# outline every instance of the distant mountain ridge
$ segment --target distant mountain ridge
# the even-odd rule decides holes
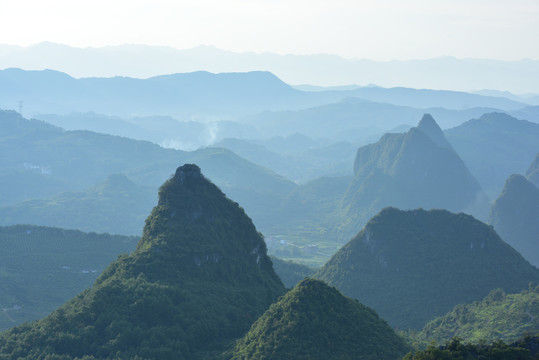
[[[489,222],[495,229],[502,239],[512,246],[518,251],[534,266],[539,267],[539,189],[522,175],[513,174],[506,181],[503,191],[492,205],[489,217]]]
[[[32,71],[11,68],[0,71],[0,108],[18,109],[22,102],[25,111],[33,116],[40,113],[64,114],[91,111],[108,115],[129,117],[162,115],[171,116],[186,121],[228,120],[269,110],[296,110],[335,102],[350,97],[422,108],[443,107],[450,109],[462,109],[472,107],[486,107],[505,110],[523,109],[527,104],[503,98],[453,91],[404,88],[378,88],[368,87],[351,90],[337,91],[307,92],[294,89],[270,72],[256,71],[241,73],[212,73],[201,71],[157,76],[145,79],[123,77],[101,78],[84,78],[76,79],[64,73],[52,70]]]
[[[78,48],[52,43],[41,43],[27,47],[0,45],[0,68],[19,67],[38,70],[48,68],[64,71],[76,77],[100,77],[123,76],[147,78],[165,73],[190,72],[200,70],[215,72],[241,72],[257,70],[271,71],[290,84],[340,85],[355,83],[360,85],[375,84],[386,87],[403,86],[418,88],[439,88],[460,90],[495,89],[513,92],[517,94],[528,93],[539,93],[538,85],[532,80],[538,77],[539,65],[537,60],[503,61],[483,59],[459,59],[452,57],[443,57],[431,59],[400,61],[376,61],[365,59],[346,59],[338,56],[325,54],[303,55],[265,53],[261,54],[250,52],[238,53],[209,46],[200,46],[188,49],[139,45],[123,45],[98,48]],[[100,64],[107,64],[106,68]]]
[[[267,209],[276,208],[289,192],[295,188],[296,184],[264,168],[239,157],[230,151],[222,148],[205,149],[189,152],[164,148],[152,143],[85,131],[66,131],[39,121],[26,119],[12,111],[0,111],[0,144],[1,152],[10,156],[0,157],[0,181],[17,178],[20,183],[8,185],[0,190],[4,192],[17,191],[17,196],[7,196],[2,199],[12,198],[20,205],[21,201],[30,200],[35,192],[30,191],[26,192],[21,179],[28,179],[28,184],[39,184],[40,178],[47,187],[41,196],[49,198],[52,191],[77,193],[86,197],[81,191],[86,191],[97,183],[101,183],[111,174],[124,174],[135,184],[149,187],[155,190],[169,175],[169,169],[186,162],[199,164],[210,178],[245,207],[261,227],[275,222]],[[141,229],[143,224],[143,217],[129,212],[136,208],[125,209],[125,216],[139,217]],[[5,212],[4,224],[8,225],[9,214]],[[73,224],[62,223],[62,226],[73,228]],[[108,223],[107,229],[118,224]],[[132,227],[127,234],[132,234]],[[103,218],[99,215],[93,218]]]
[[[495,112],[485,114],[477,118],[469,120],[458,126],[444,131],[446,137],[491,199],[496,198],[502,190],[506,179],[512,174],[524,174],[530,165],[530,163],[539,151],[539,124],[523,120],[519,120],[505,113]]]

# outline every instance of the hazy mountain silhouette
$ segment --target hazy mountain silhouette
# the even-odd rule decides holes
[[[385,134],[377,143],[358,148],[354,166],[354,178],[343,198],[342,216],[345,220],[338,230],[350,236],[360,230],[369,218],[385,207],[391,206],[403,209],[412,209],[420,207],[428,209],[435,208],[447,209],[451,211],[465,211],[485,220],[488,213],[488,201],[477,182],[468,170],[463,162],[445,139],[441,130],[431,116],[426,114],[415,128],[410,129],[407,133],[393,134]]]
[[[539,188],[539,152],[535,157],[532,163],[528,169],[526,173],[526,175],[529,181],[533,183],[535,186]]]
[[[36,70],[49,68],[66,72],[76,77],[101,77],[124,76],[147,78],[165,73],[189,72],[203,70],[214,72],[241,72],[257,70],[271,71],[290,84],[324,84],[328,85],[357,84],[365,85],[374,83],[384,87],[405,86],[420,88],[466,89],[475,90],[479,88],[492,89],[495,85],[498,90],[509,90],[515,93],[537,93],[536,79],[539,66],[537,60],[506,61],[479,59],[459,59],[452,57],[441,57],[432,59],[399,61],[376,61],[365,59],[346,59],[338,56],[325,54],[311,55],[281,55],[270,53],[259,54],[250,52],[237,53],[220,49],[210,46],[200,46],[189,49],[139,45],[129,45],[109,46],[101,48],[78,48],[52,43],[41,43],[26,47],[0,45],[0,68],[17,67]],[[504,94],[491,92],[487,94],[499,96]]]
[[[209,177],[218,184],[231,196],[235,197],[252,215],[260,226],[264,227],[275,222],[272,213],[268,213],[268,209],[276,209],[289,192],[296,187],[294,183],[268,170],[239,157],[230,151],[221,148],[197,150],[193,152],[165,149],[153,143],[84,131],[65,131],[39,121],[30,121],[20,117],[13,112],[0,112],[0,128],[5,129],[0,134],[0,147],[10,155],[0,158],[0,166],[4,172],[12,173],[27,167],[47,180],[42,184],[65,184],[65,188],[58,192],[75,191],[84,198],[84,194],[80,192],[101,182],[111,174],[122,173],[137,184],[147,186],[155,190],[168,177],[170,169],[175,167],[178,163],[197,162]],[[7,185],[2,191],[22,191],[17,197],[11,197],[16,201],[28,200],[36,192],[24,192],[23,183],[19,177],[20,184]],[[134,220],[140,213],[129,213],[135,209],[130,207],[124,210],[124,215],[132,214]],[[107,229],[119,224],[115,222],[104,225]],[[9,214],[5,213],[5,220],[9,219]]]
[[[539,189],[522,175],[513,174],[507,180],[503,190],[492,206],[489,219],[489,223],[493,226],[502,239],[512,246],[518,251],[533,265],[539,268]]]
[[[505,180],[512,174],[524,174],[532,160],[538,152],[539,136],[539,124],[533,123],[523,120],[518,120],[504,113],[491,113],[468,121],[454,128],[449,129],[444,132],[448,140],[476,178],[490,198],[496,198],[502,190]]]
[[[64,73],[51,70],[27,71],[12,68],[0,71],[0,108],[18,108],[21,100],[26,114],[50,113],[62,115],[77,112],[92,112],[125,117],[161,115],[172,116],[185,121],[199,120],[203,121],[224,119],[257,113],[266,110],[296,110],[336,102],[349,97],[404,106],[412,106],[421,108],[442,107],[459,110],[467,108],[482,107],[506,110],[522,109],[526,104],[499,97],[490,97],[462,92],[400,88],[384,88],[368,87],[345,91],[305,92],[293,88],[269,72],[257,71],[242,73],[221,73],[217,74],[201,71],[157,76],[146,79],[122,77],[100,78],[74,78]]]

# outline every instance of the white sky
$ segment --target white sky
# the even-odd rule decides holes
[[[327,53],[340,55],[349,58],[365,58],[377,60],[428,58],[448,55],[463,58],[490,58],[504,60],[516,60],[524,58],[539,59],[539,0],[380,0],[376,1],[352,0],[124,0],[0,0],[0,43],[25,46],[47,41],[79,47],[100,47],[108,45],[133,44],[162,45],[181,49],[204,45],[212,45],[226,50],[302,54]]]

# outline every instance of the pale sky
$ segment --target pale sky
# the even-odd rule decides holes
[[[504,60],[539,59],[539,0],[380,0],[376,1],[352,0],[94,0],[0,0],[0,43],[26,46],[46,41],[80,47],[100,47],[110,45],[133,44],[160,45],[183,49],[203,45],[212,45],[219,48],[239,52],[272,52],[280,54],[307,54],[328,53],[350,58],[364,58],[376,60],[401,60],[447,56],[463,58],[488,58]]]

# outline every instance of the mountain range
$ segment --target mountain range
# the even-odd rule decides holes
[[[536,84],[533,80],[539,75],[539,66],[537,60],[504,61],[481,59],[459,59],[452,57],[443,57],[431,59],[400,61],[376,61],[365,59],[348,59],[328,54],[302,55],[263,53],[238,53],[209,46],[201,46],[189,49],[176,49],[172,48],[140,45],[123,45],[98,48],[78,48],[52,43],[41,43],[26,47],[0,45],[0,68],[21,67],[30,70],[53,69],[66,72],[76,77],[102,77],[123,76],[145,78],[167,73],[190,72],[201,70],[213,72],[243,72],[257,70],[271,71],[288,83],[295,84],[345,85],[354,83],[363,85],[376,84],[386,87],[403,86],[418,88],[438,88],[459,90],[498,89],[481,92],[491,95],[508,96],[503,92],[509,90],[516,94],[539,93]],[[531,95],[522,96],[529,101],[539,101]]]

